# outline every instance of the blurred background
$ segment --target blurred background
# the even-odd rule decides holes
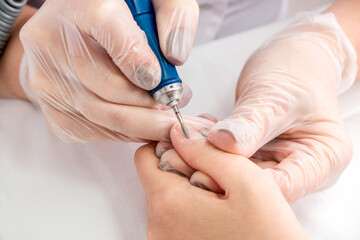
[[[330,0],[289,0],[288,13],[288,17],[290,17],[296,14],[297,12],[302,11],[310,10],[316,8],[323,6],[334,1]]]

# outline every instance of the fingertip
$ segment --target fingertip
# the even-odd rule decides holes
[[[204,114],[200,114],[198,117],[206,119],[212,122],[217,123],[218,121],[213,115],[206,113],[202,113]]]
[[[187,139],[182,132],[180,124],[175,124],[172,129],[170,134],[171,136],[171,140],[176,150],[182,158],[189,166],[212,176],[216,179],[221,175],[218,170],[222,168],[216,167],[221,165],[222,159],[227,154],[217,149],[208,142],[206,138],[202,135],[200,131],[191,126],[188,127],[190,137],[191,138]]]
[[[203,148],[207,145],[206,144],[207,140],[200,132],[191,125],[187,125],[188,130],[189,134],[189,139],[185,136],[179,123],[177,123],[172,127],[170,134],[171,140],[175,149],[184,160],[192,167],[197,168],[193,165],[199,155],[200,155],[207,150]]]
[[[189,181],[185,178],[177,176],[171,173],[162,171],[159,167],[159,159],[155,155],[155,144],[148,144],[141,147],[136,151],[134,159],[135,159],[136,168],[138,177],[146,193],[153,196],[155,195],[161,197],[162,193],[163,194],[175,184],[173,183],[181,181],[186,182]]]
[[[184,64],[189,56],[192,45],[192,39],[188,35],[185,29],[181,28],[175,28],[169,33],[166,41],[166,45],[165,56],[169,62],[176,66],[180,66]]]
[[[234,123],[230,121],[218,121],[215,125],[208,133],[208,138],[211,143],[218,148],[227,152],[232,153],[239,154],[246,157],[251,157],[255,153],[257,149],[256,145],[257,141],[254,136],[250,134],[251,138],[246,135],[246,131],[249,131],[249,129],[242,129],[242,125]]]
[[[163,154],[160,160],[159,167],[164,171],[172,172],[184,177],[188,178],[193,174],[194,170],[194,169],[189,166],[179,155],[176,151],[175,149],[171,149]]]
[[[160,159],[163,154],[167,151],[171,149],[173,149],[173,147],[172,143],[168,142],[158,142],[156,145],[156,157],[158,157]]]
[[[172,128],[170,134],[171,139],[173,144],[185,144],[191,142],[192,140],[199,139],[204,139],[204,137],[197,129],[192,126],[188,124],[186,126],[188,130],[190,138],[188,139],[185,135],[181,127],[180,123],[176,123]]]
[[[150,66],[146,64],[142,64],[136,67],[134,71],[134,76],[138,86],[146,90],[151,90],[155,88],[161,81],[161,71],[160,66],[157,60],[150,65]]]
[[[139,166],[141,162],[145,159],[145,156],[150,156],[148,155],[153,154],[155,157],[155,144],[153,143],[148,143],[150,144],[146,144],[137,149],[134,155],[134,161],[136,166]]]
[[[225,151],[233,153],[239,153],[238,145],[233,133],[228,130],[222,129],[216,129],[214,130],[210,130],[208,134],[208,138],[211,143],[218,148]]]
[[[190,53],[193,44],[197,26],[199,14],[199,8],[197,2],[194,0],[188,0],[180,1],[174,0],[160,1],[154,0],[153,2],[155,7],[160,43],[162,51],[169,62],[177,66],[183,65],[186,61]]]

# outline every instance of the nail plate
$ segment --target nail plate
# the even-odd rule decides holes
[[[196,181],[190,184],[196,187],[200,188],[207,191],[211,191],[209,188],[199,182]]]

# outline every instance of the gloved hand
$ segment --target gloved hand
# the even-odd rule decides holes
[[[317,15],[313,14],[298,15],[294,23],[265,43],[261,48],[256,51],[246,64],[240,76],[236,92],[236,102],[233,113],[224,120],[216,123],[208,133],[208,139],[212,144],[225,151],[242,155],[252,160],[273,176],[288,201],[292,202],[322,187],[334,183],[352,158],[352,143],[344,127],[339,110],[337,94],[345,91],[353,82],[357,73],[356,56],[353,48],[332,14]],[[202,173],[191,168],[176,155],[176,150],[164,151],[173,147],[162,143],[157,146],[157,156],[161,156],[160,169],[180,172],[190,178],[191,182],[200,187],[220,193],[224,191],[214,181]]]
[[[81,142],[107,140],[137,141],[152,140],[169,140],[169,129],[176,121],[172,113],[160,112],[164,107],[154,101],[147,91],[157,87],[161,78],[161,70],[156,57],[148,45],[145,35],[137,25],[124,1],[114,0],[48,0],[36,14],[26,24],[20,33],[25,52],[20,71],[20,79],[27,95],[40,106],[53,132],[59,137],[68,142],[77,141]],[[199,10],[195,0],[153,0],[157,21],[161,49],[169,61],[176,65],[181,65],[186,61],[192,46],[197,24]],[[185,86],[181,105],[185,105],[191,97],[191,90]]]
[[[351,86],[357,73],[356,54],[351,44],[338,24],[334,14],[300,14],[291,25],[268,41],[252,55],[244,67],[239,79],[236,91],[236,104],[232,114],[223,121],[219,121],[211,130],[208,135],[209,141],[220,149],[250,157],[272,175],[281,188],[288,201],[292,202],[314,191],[328,183],[333,183],[348,164],[352,157],[352,143],[344,127],[338,105],[338,94],[343,92]]]

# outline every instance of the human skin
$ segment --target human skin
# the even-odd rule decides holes
[[[137,24],[125,2],[116,0],[47,0],[37,12],[24,25],[19,33],[24,53],[19,67],[20,58],[16,58],[17,63],[9,67],[9,74],[16,71],[21,84],[15,88],[23,88],[30,100],[38,106],[46,120],[51,131],[62,140],[68,142],[115,141],[132,142],[141,142],[169,140],[169,130],[177,120],[174,114],[165,110],[170,108],[155,101],[148,92],[157,86],[161,80],[161,70],[158,60],[148,44],[144,33]],[[182,65],[186,60],[191,49],[198,20],[199,9],[196,0],[152,0],[155,12],[160,47],[165,58],[174,65]],[[177,108],[185,106],[192,97],[190,88],[184,83],[181,97]],[[21,50],[4,58],[4,62],[10,57],[22,56]],[[197,121],[201,119],[184,115],[184,121]],[[12,90],[8,89],[2,97],[11,97]]]
[[[26,95],[20,84],[19,79],[19,72],[21,59],[23,55],[24,51],[19,36],[20,31],[23,25],[36,13],[36,9],[29,6],[25,5],[21,14],[16,20],[13,26],[9,40],[7,45],[3,54],[0,58],[0,98],[12,98],[19,99],[28,100]]]
[[[326,167],[329,153],[331,151],[338,153],[342,151],[346,153],[347,157],[336,156],[332,158],[336,164],[328,164],[330,167],[339,165],[338,169],[343,170],[351,158],[351,142],[344,129],[340,115],[337,106],[337,99],[336,94],[332,94],[332,98],[324,97],[317,101],[316,109],[323,115],[315,119],[314,124],[304,130],[304,128],[294,128],[290,129],[291,134],[281,134],[279,138],[274,140],[281,140],[285,145],[292,144],[291,149],[299,146],[300,152],[303,156],[296,156],[295,160],[304,159],[304,156],[312,161],[316,159],[323,163],[319,165]],[[4,54],[1,58],[0,67],[1,72],[0,79],[0,97],[13,98],[26,98],[18,81],[18,68],[22,53],[22,47],[18,39],[18,31],[26,20],[34,13],[34,9],[30,11],[27,6],[15,25],[9,44]],[[358,25],[360,21],[360,2],[355,0],[337,0],[326,12],[334,13],[340,25],[355,49],[358,56],[360,51],[360,35]],[[284,152],[279,150],[279,143],[276,147],[270,145],[265,151],[259,151],[256,157],[252,159],[261,166],[265,166],[269,168],[275,168],[284,157],[277,153]],[[317,189],[316,181],[322,183],[331,175],[336,175],[332,169],[326,173],[319,171],[312,175],[318,175],[322,177],[320,182],[318,177],[315,181],[308,181],[309,190],[303,191],[303,186],[297,185],[297,190],[292,192],[306,192],[305,195]],[[288,179],[293,179],[299,172],[295,173],[291,172],[285,181],[283,175],[276,174],[277,181],[283,188],[287,195],[291,195],[292,191],[287,191],[289,183]],[[328,87],[328,80],[332,77],[325,77],[323,82],[319,81],[303,84],[314,90],[314,83]],[[339,135],[327,137],[328,129],[338,129]],[[309,146],[321,146],[319,147],[313,147],[317,155],[315,159],[312,152],[308,158]],[[248,154],[243,154],[250,158],[259,146],[255,146],[251,151],[249,147],[245,150],[253,152]],[[209,134],[209,139],[214,143],[216,139],[220,139],[218,135]],[[329,69],[323,68],[316,69],[317,74],[321,72],[330,73]],[[289,201],[294,201],[303,195],[288,196]],[[329,141],[333,141],[336,148],[327,148]],[[285,166],[280,173],[289,173],[290,168]],[[299,72],[304,72],[304,64],[300,63]],[[209,182],[201,173],[197,173],[194,177],[199,176]],[[298,180],[292,180],[291,184],[303,182]],[[154,139],[154,134],[150,133],[148,139]],[[296,113],[294,117],[301,117],[301,113]],[[156,112],[153,117],[159,116],[161,112]],[[302,133],[307,133],[300,138],[298,133]],[[118,118],[117,119],[110,123],[116,125]],[[293,58],[297,58],[297,54],[292,54]],[[360,58],[357,58],[357,64],[359,65]],[[274,127],[273,130],[278,131],[278,127]],[[324,91],[314,91],[323,94]],[[166,127],[166,133],[171,124]],[[285,56],[286,62],[290,61]],[[307,167],[305,172],[310,172]],[[226,141],[218,141],[222,143],[226,143]],[[276,64],[272,57],[272,62]],[[299,139],[304,140],[299,143]],[[284,125],[280,122],[279,126]],[[292,106],[288,109],[294,109]],[[256,114],[250,114],[252,117]],[[290,91],[288,95],[292,95]],[[109,120],[108,116],[105,120]],[[319,168],[311,170],[319,170]]]
[[[358,57],[357,59],[358,71],[356,79],[360,79],[360,20],[360,1],[356,0],[336,0],[332,6],[328,8],[325,12],[330,12],[334,13],[340,25],[352,44],[356,51]]]
[[[338,91],[343,83],[352,82],[358,72],[359,59],[353,51],[352,45],[359,56],[359,31],[356,27],[359,22],[360,1],[343,0],[337,2],[326,11],[334,14],[314,15],[306,15],[311,23],[301,22],[306,16],[297,19],[296,23],[279,33],[257,50],[245,65],[239,78],[236,94],[236,103],[233,113],[224,120],[217,123],[208,133],[208,138],[211,143],[222,150],[243,155],[271,173],[289,202],[293,202],[317,190],[327,188],[334,184],[352,158],[352,144],[343,122],[338,102]],[[194,170],[181,163],[181,159],[173,157],[175,150],[170,150],[161,157],[161,167],[171,165],[174,169],[187,174],[193,183],[200,183],[215,192],[221,191],[215,182],[202,173]]]
[[[183,135],[178,124],[171,131],[172,142],[179,155],[192,167],[208,175],[217,182],[224,191],[224,194],[217,194],[192,186],[188,179],[168,172],[161,171],[158,167],[159,160],[155,155],[155,145],[147,145],[140,148],[135,155],[135,162],[139,178],[145,190],[147,199],[148,229],[148,239],[165,240],[170,239],[188,240],[194,239],[212,240],[225,239],[229,240],[250,239],[254,240],[287,239],[301,240],[308,239],[297,221],[295,216],[276,183],[259,167],[244,157],[234,154],[226,153],[213,147],[200,133],[191,127],[189,128],[191,139],[186,139]]]
[[[19,39],[19,33],[21,28],[26,22],[37,10],[29,6],[25,6],[24,10],[15,23],[9,43],[3,55],[0,59],[0,98],[14,98],[27,99],[26,95],[20,85],[18,76],[20,63],[23,52],[23,48]],[[328,9],[324,12],[333,12],[336,16],[341,26],[356,50],[357,55],[360,56],[360,13],[360,2],[356,0],[338,0]],[[357,62],[360,70],[360,58],[358,58]],[[360,79],[360,72],[358,72],[357,79]]]

